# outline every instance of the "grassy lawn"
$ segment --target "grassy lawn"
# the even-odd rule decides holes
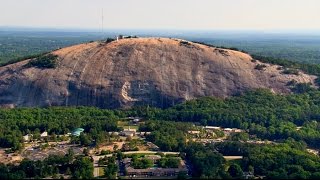
[[[139,126],[135,125],[130,125],[129,127],[129,121],[118,121],[118,127],[123,127],[124,129],[128,129],[130,126],[130,129],[134,129],[138,130]]]
[[[130,129],[133,129],[138,130],[139,127],[138,126],[123,126],[124,129],[128,129],[130,127]]]
[[[130,121],[118,121],[118,126],[123,127],[124,126],[128,126],[129,122]]]
[[[144,157],[146,155],[154,155],[157,153],[137,153],[133,154],[126,154],[123,156],[131,158],[134,156],[138,157],[139,158]]]
[[[99,167],[99,177],[103,176],[104,174],[104,168],[103,167]]]

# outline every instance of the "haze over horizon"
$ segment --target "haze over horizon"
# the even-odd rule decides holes
[[[98,0],[89,1],[81,0],[30,0],[26,1],[10,0],[1,0],[0,13],[0,26],[12,27],[16,26],[38,28],[38,27],[55,28],[99,29],[102,27],[102,8],[104,16],[104,29],[181,29],[190,30],[194,29],[213,30],[223,30],[227,29],[232,30],[287,30],[301,30],[314,31],[320,29],[320,13],[317,8],[320,7],[320,1],[314,0],[270,0],[266,1],[246,0],[226,0],[222,1],[214,0],[163,0],[159,1],[141,0],[106,0],[108,1]]]

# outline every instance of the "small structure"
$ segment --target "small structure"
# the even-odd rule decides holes
[[[230,128],[224,128],[223,131],[228,132],[232,132],[234,130]]]
[[[233,132],[238,133],[244,132],[243,131],[243,130],[235,128],[234,127]]]
[[[205,129],[210,130],[220,130],[221,128],[220,127],[212,126],[205,126]]]
[[[48,132],[46,131],[45,131],[39,135],[41,136],[39,137],[43,138],[48,136]]]
[[[243,178],[246,179],[254,179],[255,175],[254,177],[254,173],[250,172],[243,172]]]
[[[24,136],[23,137],[24,142],[29,142],[31,139],[33,135],[32,134],[28,134]]]
[[[128,129],[124,129],[123,131],[129,131],[136,132],[137,130],[135,129],[131,129],[129,125]]]
[[[189,134],[200,134],[200,131],[188,131]]]
[[[120,132],[120,135],[128,137],[132,137],[136,135],[136,129],[130,129],[130,125],[128,128],[129,129],[124,129],[124,130]]]
[[[119,132],[108,132],[109,135],[112,136],[110,135],[118,136],[119,134]]]
[[[76,128],[74,131],[73,130],[71,134],[74,136],[80,136],[81,133],[85,131],[84,130],[83,128]]]
[[[116,38],[117,42],[118,41],[121,39],[134,38],[138,38],[138,36],[129,35],[131,36],[118,35]]]
[[[134,134],[137,132],[133,131],[122,131],[120,134],[120,135],[128,137],[132,137],[136,135]]]
[[[158,151],[160,148],[158,146],[151,142],[147,142],[147,146],[151,149],[149,150]]]
[[[140,121],[140,119],[138,118],[136,118],[132,120],[133,125],[134,124],[138,124]]]

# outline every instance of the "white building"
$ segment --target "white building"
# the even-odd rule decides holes
[[[118,136],[119,134],[119,132],[108,132],[109,136],[110,135]]]
[[[224,131],[227,132],[232,132],[234,130],[230,128],[224,128]]]
[[[47,137],[48,136],[48,132],[46,131],[45,131],[39,135],[41,136],[39,137]]]
[[[136,132],[138,130],[134,129],[131,129],[129,125],[128,129],[124,129],[123,131],[131,131]]]
[[[188,131],[189,134],[200,134],[200,131]]]
[[[220,127],[212,126],[205,126],[205,129],[212,130],[220,130],[221,128]]]
[[[120,134],[120,135],[128,137],[132,137],[136,135],[134,134],[137,132],[133,131],[122,131]]]
[[[23,140],[26,142],[30,141],[32,137],[32,134],[28,134],[24,136],[23,135]]]
[[[243,130],[235,128],[235,129],[232,130],[236,133],[240,133],[244,131]]]

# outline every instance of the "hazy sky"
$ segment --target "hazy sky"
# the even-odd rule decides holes
[[[320,29],[320,0],[0,0],[0,26],[16,26],[39,27],[72,28],[83,28],[96,29],[101,28],[101,21],[102,7],[104,10],[104,26],[106,30],[108,28],[161,29],[305,29],[309,30]]]

